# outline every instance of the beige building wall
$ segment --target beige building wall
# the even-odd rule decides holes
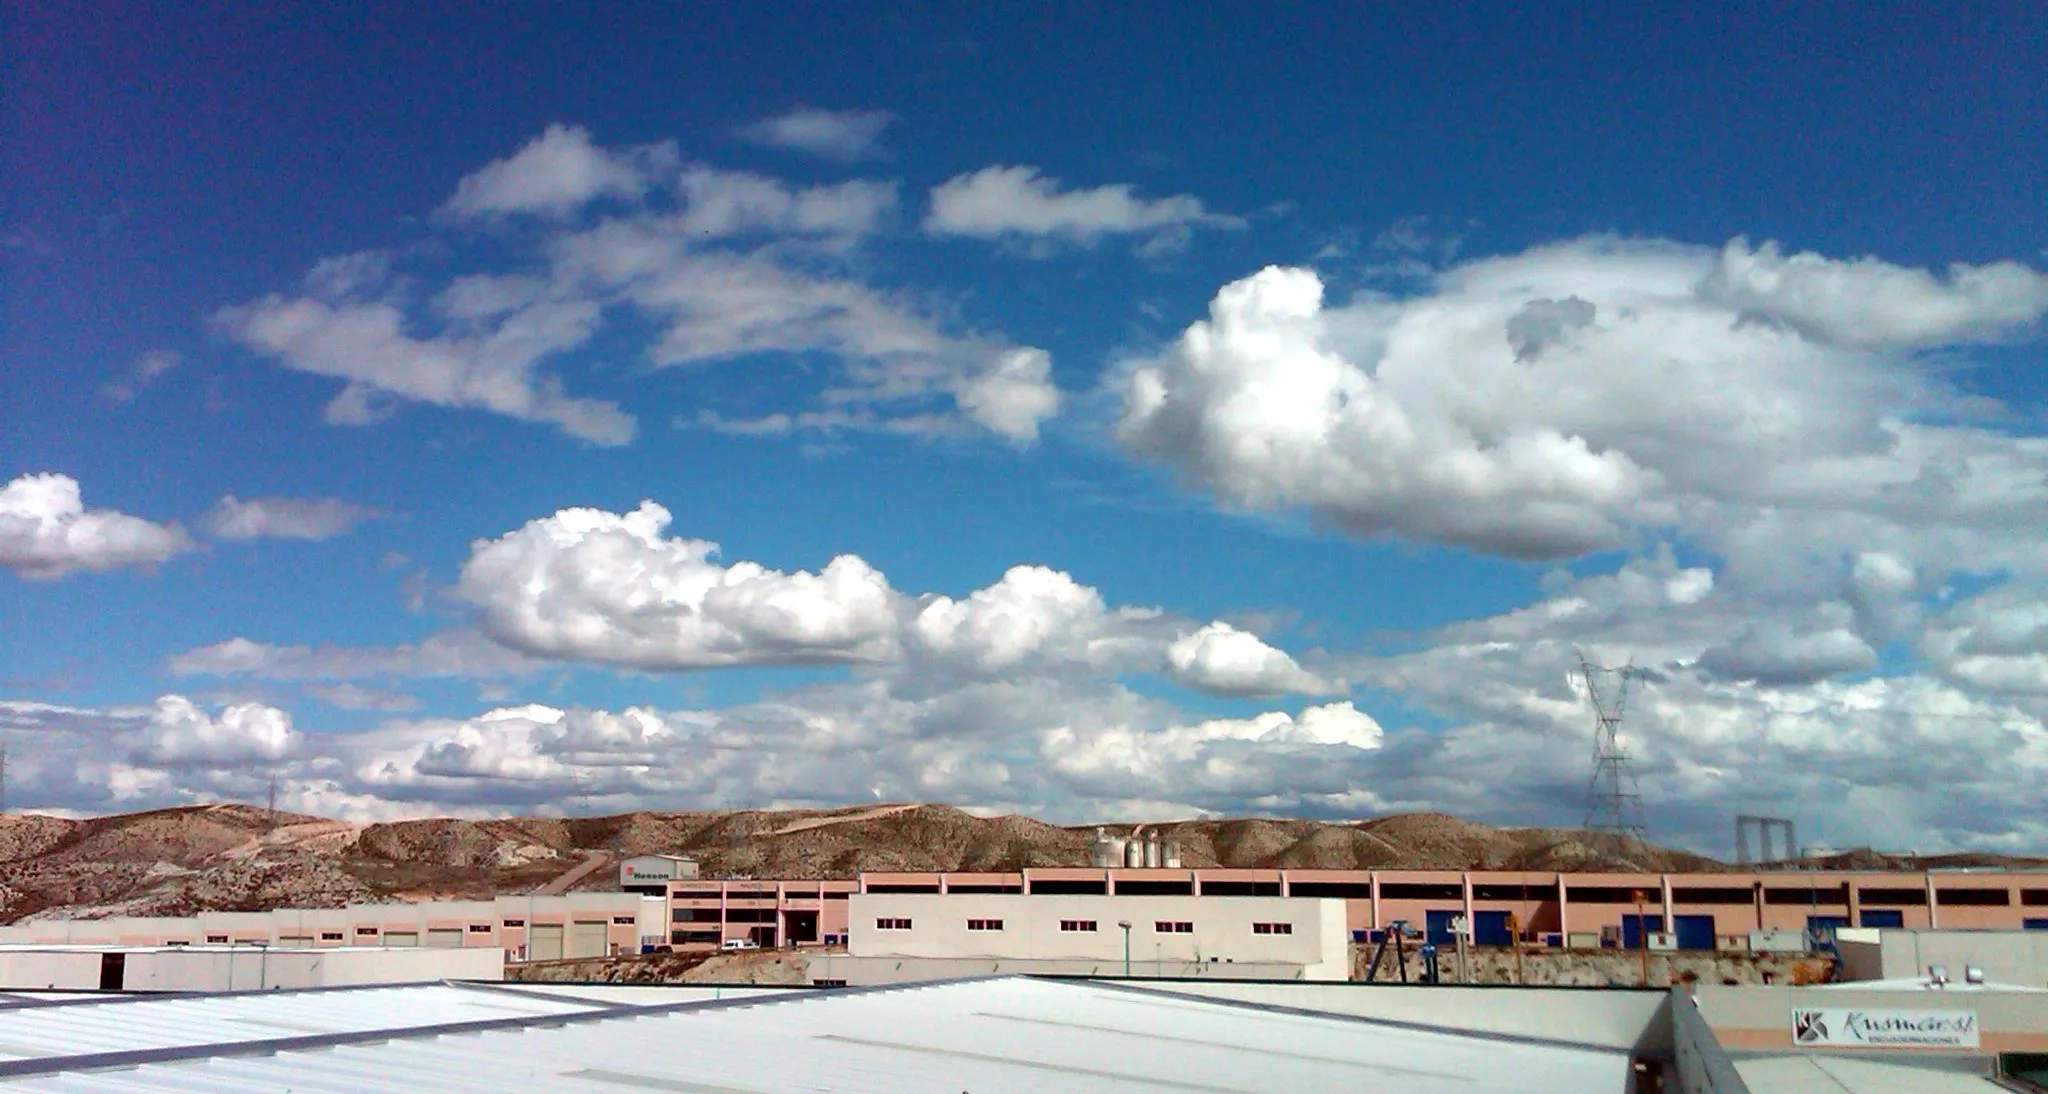
[[[851,897],[849,952],[856,957],[917,957],[921,958],[1109,962],[1121,971],[1127,940],[1118,922],[1130,921],[1129,952],[1133,975],[1151,975],[1154,968],[1187,963],[1297,965],[1306,979],[1345,980],[1349,973],[1349,945],[1343,901],[1269,897],[1183,897],[975,894],[862,894]],[[1258,925],[1284,925],[1287,933],[1262,933]],[[1063,930],[1063,925],[1093,923],[1094,930]],[[1162,930],[1160,925],[1185,923],[1189,931]],[[908,920],[907,930],[891,926]]]
[[[1735,1051],[1792,1050],[1806,1052],[1855,1051],[1912,1054],[1924,1052],[1957,1053],[1956,1049],[1926,1049],[1902,1048],[1841,1050],[1795,1045],[1792,1038],[1792,1013],[1795,1009],[1830,1008],[1875,1011],[1968,1011],[1977,1015],[1982,1054],[2048,1051],[2048,993],[1896,991],[1830,987],[1744,986],[1701,985],[1695,990],[1699,1011],[1722,1046]]]

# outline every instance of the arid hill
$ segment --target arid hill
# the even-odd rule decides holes
[[[1094,826],[1061,827],[1020,816],[980,817],[946,805],[903,804],[840,809],[629,814],[582,818],[437,819],[364,825],[224,804],[75,820],[29,815],[0,815],[0,922],[32,917],[189,914],[199,910],[257,910],[282,906],[334,906],[353,901],[465,898],[532,891],[594,859],[604,865],[578,882],[580,889],[609,886],[617,858],[647,852],[696,857],[709,877],[846,878],[862,871],[1001,870],[1089,864]],[[1105,826],[1113,834],[1158,834],[1180,846],[1183,865],[1226,867],[1717,871],[1727,866],[1696,855],[1569,829],[1502,829],[1438,814],[1407,814],[1352,823],[1246,818]],[[1866,852],[1844,852],[1840,866],[1916,869],[1919,865],[2020,865],[2040,862],[1978,855],[1909,859]]]

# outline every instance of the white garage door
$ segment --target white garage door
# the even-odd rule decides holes
[[[557,960],[563,958],[563,927],[559,924],[534,924],[529,927],[527,960],[536,961]]]
[[[607,940],[608,924],[604,921],[576,921],[573,926],[570,956],[581,958],[605,956],[608,952]]]

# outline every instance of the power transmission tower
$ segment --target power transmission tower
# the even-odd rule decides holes
[[[1594,664],[1582,656],[1578,672],[1595,713],[1595,739],[1592,769],[1586,792],[1585,828],[1641,842],[1645,835],[1644,809],[1639,788],[1620,730],[1632,681],[1643,674],[1631,665],[1611,669]]]
[[[277,776],[273,773],[269,776],[265,822],[265,834],[275,830],[277,823],[277,804],[278,782]]]

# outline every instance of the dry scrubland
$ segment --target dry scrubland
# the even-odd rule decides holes
[[[335,906],[353,901],[471,898],[532,891],[597,855],[609,860],[641,853],[679,853],[699,859],[707,876],[782,878],[849,877],[862,871],[999,870],[1088,864],[1093,826],[1059,827],[1021,816],[979,817],[948,806],[914,804],[844,809],[630,814],[583,818],[440,819],[361,825],[290,814],[270,818],[262,809],[226,804],[74,820],[31,815],[0,815],[0,923],[32,917],[189,914],[202,910],[260,910],[282,906]],[[1573,829],[1501,829],[1436,814],[1409,814],[1353,823],[1258,819],[1203,820],[1142,825],[1181,845],[1184,865],[1230,867],[1713,871],[1724,865],[1689,853],[1636,846]],[[2006,864],[1995,856],[1951,856],[1925,861],[1939,865]],[[580,888],[608,888],[617,874],[601,868],[580,881]],[[1852,862],[1858,867],[1919,865],[1866,854]],[[1110,831],[1128,835],[1133,825],[1112,825]]]

